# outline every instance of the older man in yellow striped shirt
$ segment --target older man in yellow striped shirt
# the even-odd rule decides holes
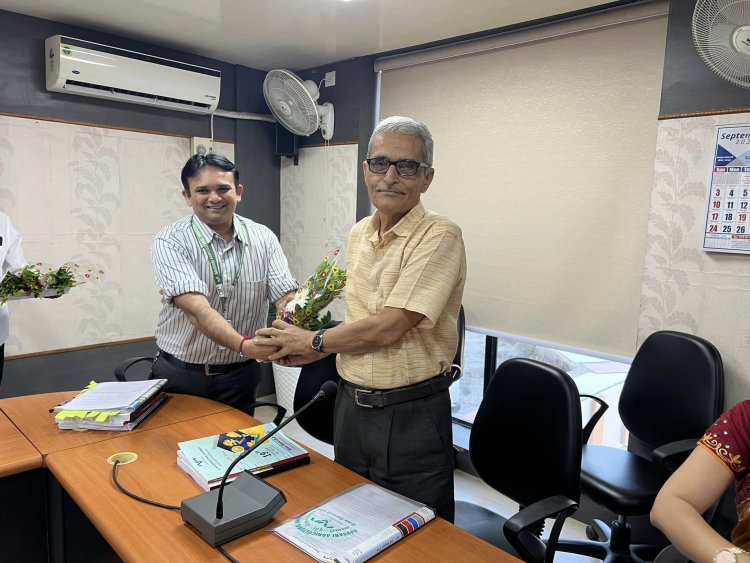
[[[276,320],[272,328],[258,331],[255,343],[282,347],[268,358],[290,366],[308,363],[332,353],[337,354],[337,368],[342,378],[335,406],[334,443],[336,461],[387,488],[436,508],[439,516],[453,521],[453,455],[449,387],[453,380],[449,367],[457,346],[456,326],[466,274],[465,251],[460,228],[447,217],[426,210],[419,199],[434,179],[432,135],[424,124],[406,117],[391,117],[380,122],[372,133],[363,170],[368,194],[377,212],[355,224],[350,234],[347,251],[346,319],[342,324],[313,333]]]

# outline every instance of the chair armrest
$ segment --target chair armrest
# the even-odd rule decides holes
[[[522,509],[507,520],[504,525],[504,530],[513,534],[517,534],[542,520],[553,517],[560,513],[564,512],[566,516],[574,513],[578,508],[578,504],[573,500],[561,495],[556,495],[536,502]]]
[[[582,394],[581,393],[580,398],[589,398],[599,404],[599,408],[597,410],[588,421],[582,430],[582,442],[586,445],[595,427],[598,422],[608,409],[609,405],[602,399],[594,395]]]
[[[247,410],[243,411],[252,416],[251,411],[260,406],[270,406],[275,408],[277,412],[273,420],[273,422],[276,426],[280,425],[283,419],[286,414],[287,410],[286,408],[276,403],[260,401],[257,401],[247,406]]]
[[[153,357],[131,357],[119,363],[116,367],[114,371],[115,378],[119,381],[127,381],[125,374],[127,370],[135,364],[144,361],[151,363],[155,362]]]
[[[651,454],[651,458],[654,463],[672,470],[676,469],[676,467],[672,468],[668,466],[668,460],[674,456],[688,454],[695,448],[698,438],[691,438],[689,439],[681,440],[665,444],[653,450]]]
[[[524,508],[504,522],[503,531],[506,538],[522,557],[524,561],[544,561],[547,545],[541,539],[534,530],[539,530],[537,524],[553,516],[556,520],[554,533],[549,536],[553,543],[549,548],[554,549],[563,520],[573,514],[578,508],[578,504],[573,500],[561,495],[546,498]]]

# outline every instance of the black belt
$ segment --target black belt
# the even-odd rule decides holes
[[[449,388],[451,384],[460,377],[460,371],[453,371],[440,374],[425,381],[405,387],[383,390],[363,388],[342,379],[346,393],[352,397],[358,406],[373,408],[380,408],[391,405],[424,398],[438,393]]]
[[[159,349],[158,355],[170,364],[185,370],[197,372],[209,376],[220,375],[237,370],[250,364],[253,360],[228,364],[215,364],[217,365],[188,363],[180,360],[171,354]]]

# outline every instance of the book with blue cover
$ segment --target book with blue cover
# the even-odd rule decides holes
[[[185,471],[206,491],[219,485],[227,469],[235,459],[276,427],[272,422],[260,425],[178,443],[177,464]],[[264,476],[309,463],[310,457],[307,451],[279,431],[236,465],[228,479],[228,483],[244,471],[249,471],[254,474]]]

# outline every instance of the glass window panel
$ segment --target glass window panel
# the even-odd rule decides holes
[[[483,396],[484,380],[485,347],[487,342],[497,342],[495,368],[507,359],[518,357],[530,358],[556,366],[572,376],[581,394],[599,396],[609,404],[610,408],[595,429],[589,443],[626,448],[627,434],[620,420],[617,410],[617,405],[624,380],[630,367],[627,363],[585,353],[559,349],[505,337],[488,338],[483,334],[467,330],[465,338],[464,371],[462,378],[450,388],[453,417],[460,423],[471,424]],[[584,424],[596,409],[596,402],[585,399],[581,403]]]

